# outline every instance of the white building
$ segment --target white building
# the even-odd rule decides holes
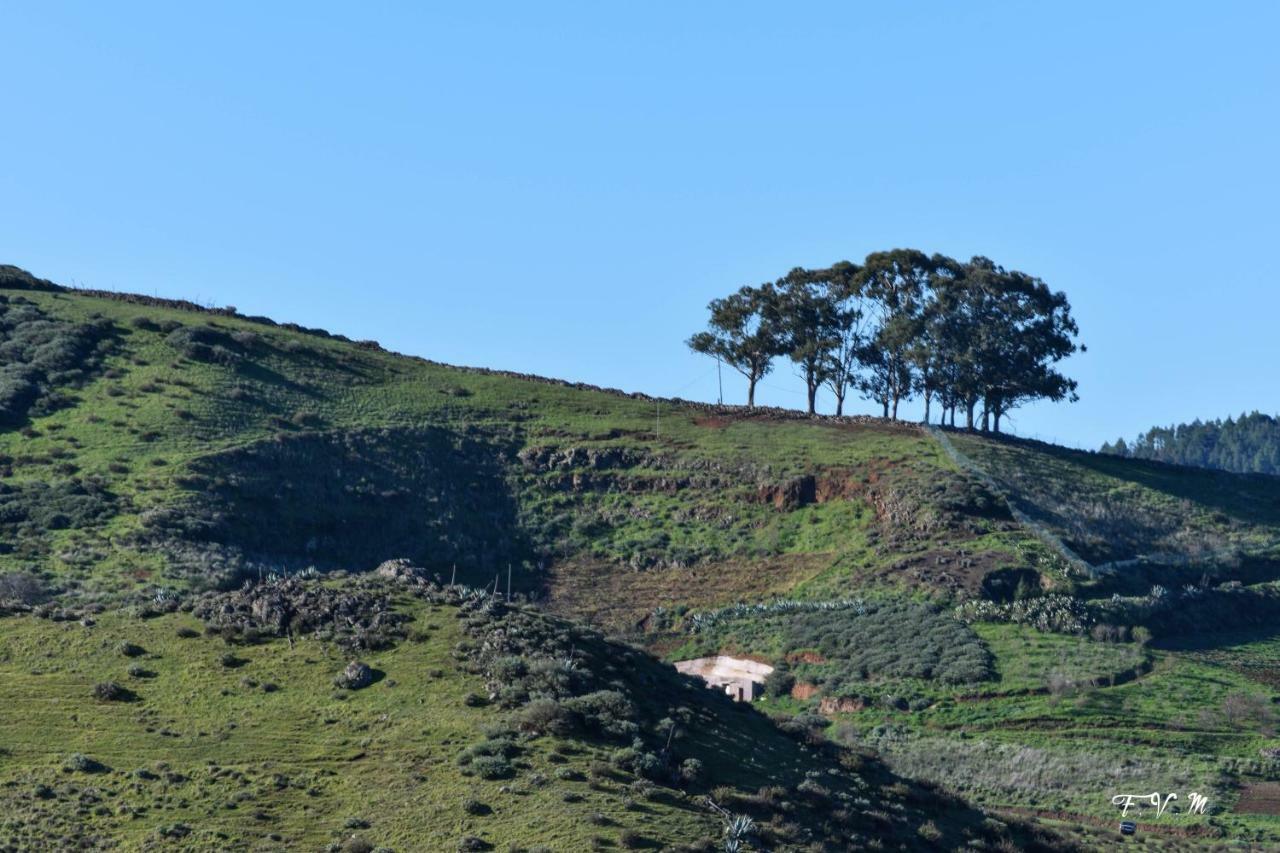
[[[772,666],[747,659],[742,659],[721,655],[676,662],[675,667],[679,672],[701,678],[710,688],[721,689],[735,701],[752,701],[762,693],[764,678],[774,670]]]

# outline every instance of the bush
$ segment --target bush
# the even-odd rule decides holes
[[[578,715],[587,729],[594,730],[606,735],[627,736],[635,734],[639,727],[634,723],[635,709],[625,695],[616,690],[599,690],[588,694],[567,699],[563,703],[564,709]]]
[[[538,734],[548,734],[565,735],[577,728],[575,714],[562,706],[557,700],[546,697],[531,700],[515,717],[517,727],[522,731]]]
[[[789,695],[796,682],[796,677],[785,662],[780,662],[765,678],[763,684],[765,694],[770,697],[777,698]]]
[[[28,416],[48,414],[67,402],[63,389],[81,385],[98,371],[109,344],[113,329],[109,322],[97,321],[81,324],[51,318],[30,302],[5,299],[0,302],[0,424],[18,425]]]
[[[508,760],[500,755],[485,755],[474,758],[470,765],[480,777],[488,780],[507,778],[513,775],[514,769]]]
[[[619,836],[619,843],[622,848],[627,849],[638,849],[645,844],[645,838],[638,832],[632,829],[622,830]]]
[[[107,772],[110,768],[95,759],[79,753],[75,753],[69,757],[63,766],[64,771],[68,772],[99,773]]]
[[[0,601],[9,599],[27,604],[37,604],[44,600],[47,594],[43,583],[34,575],[23,572],[12,572],[0,576]]]
[[[113,680],[96,684],[93,689],[94,698],[104,701],[123,702],[135,700],[137,695]]]
[[[133,658],[141,656],[145,653],[145,649],[135,644],[125,641],[117,645],[116,650],[125,657]]]
[[[705,778],[705,769],[703,763],[698,759],[694,758],[690,758],[683,761],[680,766],[680,777],[682,781],[688,784],[700,784]]]

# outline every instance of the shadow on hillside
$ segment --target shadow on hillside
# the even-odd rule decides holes
[[[458,582],[472,584],[493,583],[493,573],[514,566],[513,589],[524,590],[531,586],[529,575],[520,570],[533,551],[520,529],[518,508],[503,461],[507,448],[479,433],[464,435],[445,429],[426,427],[281,434],[243,447],[206,456],[194,464],[194,475],[181,481],[189,496],[186,505],[148,518],[152,542],[206,543],[219,549],[218,561],[238,561],[231,574],[306,568],[367,570],[388,559],[405,557],[448,578],[456,565]],[[181,557],[188,572],[200,573],[199,558],[192,559],[188,548],[170,548],[172,561]],[[209,570],[225,575],[229,567],[219,564]]]
[[[989,441],[1046,455],[1060,462],[1081,467],[1099,475],[1132,483],[1181,500],[1190,501],[1252,524],[1280,524],[1280,478],[1263,474],[1240,474],[1146,460],[1132,459],[1066,448],[1032,440],[1005,436],[983,435]]]

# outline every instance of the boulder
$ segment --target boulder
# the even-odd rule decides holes
[[[350,690],[358,690],[369,686],[373,680],[373,670],[367,665],[362,662],[353,660],[347,664],[344,670],[334,681],[337,686]]]

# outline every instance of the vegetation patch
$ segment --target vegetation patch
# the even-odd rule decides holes
[[[109,321],[101,319],[80,323],[64,321],[49,315],[24,297],[0,294],[0,426],[18,426],[29,417],[38,417],[70,404],[69,390],[83,384],[101,367],[102,358],[112,338],[113,326]]]
[[[906,601],[846,601],[825,603],[791,602],[735,608],[705,615],[693,614],[687,622],[695,637],[676,653],[682,657],[720,652],[764,655],[790,673],[790,679],[817,688],[810,696],[856,696],[874,690],[877,682],[908,679],[937,682],[946,685],[974,684],[994,678],[993,658],[983,642],[971,629],[940,608]],[[771,692],[778,693],[785,682],[778,681]]]

